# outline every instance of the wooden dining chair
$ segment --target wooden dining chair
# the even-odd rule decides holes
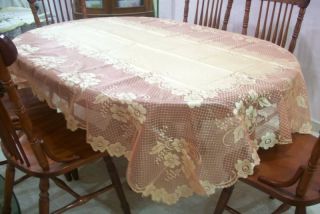
[[[42,23],[45,23],[46,25],[68,21],[73,20],[74,5],[72,4],[79,4],[79,5],[81,9],[83,18],[87,18],[87,13],[85,0],[32,0],[28,0],[34,19],[35,22],[37,27],[41,27]],[[44,19],[44,21],[41,20]]]
[[[195,13],[194,20],[194,24],[203,25],[201,26],[206,26],[219,29],[221,27],[222,30],[227,30],[227,27],[232,7],[233,3],[233,0],[197,0],[196,3]],[[188,22],[190,0],[185,0],[184,11],[184,16],[183,20],[184,22]],[[222,12],[223,8],[225,8],[224,19],[222,19]]]
[[[272,213],[281,213],[287,210],[292,206],[295,206],[295,214],[302,214],[306,213],[306,207],[320,203],[320,174],[318,169],[320,154],[320,136],[318,139],[312,135],[302,134],[293,134],[293,144],[278,145],[270,149],[258,151],[261,161],[260,165],[256,166],[253,175],[245,179],[241,179],[241,181],[269,195],[273,198],[280,200],[283,203]],[[218,214],[222,213],[225,209],[233,213],[240,213],[227,205],[229,199],[232,193],[234,186],[223,189],[214,213]]]
[[[290,30],[290,26],[295,23],[291,37],[288,49],[290,52],[294,52],[295,47],[306,10],[311,0],[260,0],[259,12],[255,27],[255,37],[265,40],[270,41],[282,47],[285,47],[288,39]],[[251,4],[252,0],[246,0],[244,17],[243,20],[242,34],[247,35],[248,28],[251,9]],[[297,17],[298,18],[294,19],[293,14],[294,8],[298,9]]]
[[[3,103],[3,96],[0,100],[0,126],[1,148],[8,162],[6,171],[5,184],[4,203],[2,213],[10,213],[10,209],[15,173],[15,169],[19,169],[26,174],[40,179],[39,190],[40,188],[39,203],[39,213],[49,213],[49,179],[51,179],[56,185],[72,195],[76,200],[53,212],[60,213],[72,208],[83,204],[102,193],[114,187],[121,204],[124,213],[130,213],[130,209],[122,188],[120,180],[116,169],[111,158],[107,152],[94,152],[90,146],[86,141],[84,130],[78,130],[74,132],[67,130],[65,120],[62,114],[58,114],[55,110],[49,108],[45,105],[27,109],[23,104],[18,92],[7,69],[17,58],[17,49],[10,39],[0,35],[0,81],[3,83],[5,91],[10,99],[15,108],[21,130],[17,133],[17,128],[10,116],[7,108]],[[62,180],[56,176],[72,172],[79,167],[89,164],[102,158],[106,163],[106,167],[111,179],[111,184],[91,193],[84,195],[80,195],[74,191]]]
[[[41,101],[34,96],[32,90],[28,87],[24,87],[17,90],[19,95],[26,110],[31,110],[31,109],[48,107],[46,103]],[[15,127],[17,131],[21,131],[21,125],[19,119],[16,115],[14,109],[14,107],[10,101],[9,97],[4,92],[4,87],[1,81],[0,82],[0,96],[2,97],[2,101],[4,105],[9,112],[10,118]],[[69,172],[64,175],[67,181],[78,180],[79,180],[79,178],[78,169],[76,169],[71,172]],[[26,174],[21,177],[16,179],[14,183],[15,184],[17,184],[30,177],[30,176]],[[5,160],[0,162],[0,165],[4,165],[7,164],[7,160]]]

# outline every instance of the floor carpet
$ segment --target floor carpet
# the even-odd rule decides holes
[[[129,189],[125,181],[125,176],[126,160],[121,158],[115,158],[114,160],[122,178],[125,191],[133,213],[136,214],[174,214],[208,214],[213,213],[220,191],[209,197],[194,196],[189,198],[180,200],[176,205],[169,206],[151,201],[150,198],[145,198]],[[238,182],[229,204],[243,213],[254,214],[270,214],[281,202],[269,199],[268,196],[240,182]],[[91,165],[79,169],[80,181],[73,181],[69,184],[80,193],[85,193],[109,182],[110,182],[107,172],[104,176],[101,172],[106,172],[102,161],[99,161]],[[99,214],[101,213],[114,214],[122,213],[119,204],[115,191],[113,190],[106,193],[82,206],[71,210],[65,213],[84,214],[90,213]],[[31,178],[15,186],[14,191],[20,204],[22,214],[31,214],[38,213],[38,207],[37,209],[39,191],[38,188],[38,179]],[[71,197],[50,182],[50,201],[51,199],[50,209],[53,210],[71,201],[73,198]],[[320,205],[316,205],[308,208],[308,214],[316,214],[320,213]],[[5,166],[0,166],[0,174],[4,175]],[[294,213],[294,209],[290,209],[287,213]],[[17,176],[21,176],[21,173],[17,173]]]

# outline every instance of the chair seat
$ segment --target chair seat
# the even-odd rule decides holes
[[[311,135],[293,134],[293,143],[285,145],[278,145],[270,149],[259,151],[259,156],[262,162],[255,168],[254,175],[250,176],[242,181],[261,190],[270,195],[288,204],[295,206],[302,202],[307,206],[309,206],[320,202],[320,173],[316,171],[307,192],[304,198],[300,198],[295,195],[297,183],[287,188],[274,188],[260,181],[259,182],[259,177],[272,178],[272,181],[286,181],[293,177],[299,166],[306,166],[310,157],[305,154],[310,154],[317,140],[317,138]]]
[[[67,161],[66,164],[49,159],[50,170],[45,173],[55,175],[65,174],[66,167],[72,169],[76,168],[77,165],[81,165],[82,161],[88,162],[97,160],[97,158],[105,156],[107,153],[94,152],[89,144],[86,143],[86,132],[83,130],[71,131],[66,128],[66,123],[63,114],[59,114],[53,109],[49,108],[45,102],[40,102],[32,93],[30,89],[20,89],[19,93],[23,99],[22,101],[32,122],[34,135],[45,142],[45,146],[48,150],[56,159],[63,160],[74,160],[72,161]],[[44,172],[33,154],[27,154],[32,152],[31,146],[27,139],[26,135],[22,135],[20,138],[21,144],[25,151],[30,163],[30,167],[27,167],[25,164],[15,163],[16,167],[23,171],[32,172],[34,176],[40,176]],[[69,162],[73,162],[71,166]]]

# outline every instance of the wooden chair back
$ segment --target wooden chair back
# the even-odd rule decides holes
[[[41,27],[41,23],[45,23],[48,25],[50,24],[63,22],[73,20],[74,5],[75,1],[79,4],[82,12],[83,18],[87,18],[87,13],[85,1],[86,0],[28,0],[37,27]],[[42,21],[43,18],[46,20]]]
[[[10,66],[17,58],[18,53],[16,48],[12,41],[7,37],[0,35],[0,80],[2,83],[4,88],[7,93],[9,98],[12,103],[21,125],[22,130],[27,137],[36,158],[43,170],[48,170],[49,168],[48,162],[45,154],[41,147],[41,140],[33,136],[32,125],[31,121],[22,102],[16,87],[6,66]],[[29,161],[27,157],[24,152],[16,132],[15,126],[9,116],[9,112],[5,107],[1,98],[0,101],[0,136],[2,140],[2,144],[4,147],[4,151],[12,158],[29,167]]]
[[[294,23],[293,12],[294,8],[298,8],[298,12],[290,42],[288,49],[291,53],[294,51],[306,9],[311,1],[309,0],[260,0],[259,13],[258,18],[256,24],[255,33],[255,37],[265,40],[270,41],[282,47],[286,46],[289,30],[290,25]],[[252,0],[246,0],[245,11],[243,22],[242,34],[247,35],[247,31],[249,22],[249,18]]]
[[[232,7],[233,3],[233,0],[197,0],[196,3],[194,22],[194,24],[216,28],[220,29],[220,26],[222,30],[227,30],[227,27]],[[188,23],[189,10],[190,0],[185,0],[184,13],[184,17],[183,21]],[[222,11],[224,7],[225,8],[224,19],[222,16]]]

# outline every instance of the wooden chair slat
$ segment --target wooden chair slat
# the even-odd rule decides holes
[[[70,1],[67,1],[67,0],[65,2],[65,8],[68,22],[69,21],[71,20],[69,13],[69,11],[68,2],[69,2],[70,6],[70,8],[74,7],[72,6],[72,2]]]
[[[196,11],[195,15],[194,24],[197,24],[198,22],[198,14],[199,4],[199,0],[197,0]]]
[[[215,2],[215,0],[213,0],[211,4],[210,16],[209,21],[208,27],[209,25],[209,27],[213,27],[213,14]]]
[[[251,0],[247,0],[245,6],[245,12],[243,22],[242,34],[247,35],[247,31],[248,27],[249,19],[251,4]]]
[[[220,28],[220,26],[222,26],[222,30],[226,30],[227,29],[227,25],[229,21],[231,10],[232,10],[233,0],[227,0],[227,4],[224,4],[224,0],[202,0],[201,2],[197,0],[196,3],[194,22],[192,23],[196,24],[215,28]],[[190,2],[189,0],[185,0],[184,12],[183,17],[183,21],[186,22],[188,21]],[[222,18],[222,16],[224,8],[225,8],[224,18]]]
[[[306,8],[301,8],[298,15],[297,19],[297,23],[294,29],[294,30],[291,42],[290,41],[289,51],[292,52],[294,51],[296,44],[297,40],[301,27],[304,15],[305,15]]]
[[[265,39],[266,28],[268,19],[269,11],[270,4],[270,0],[268,0],[267,4],[266,15],[265,13],[265,18],[262,31],[261,36],[262,39]]]
[[[217,18],[217,14],[219,2],[221,0],[216,0],[215,8],[213,21],[212,26],[213,27],[215,28],[216,26]]]
[[[255,37],[257,37],[258,39],[260,30],[260,25],[262,13],[263,5],[264,1],[261,1],[260,4],[259,17],[258,15],[257,25],[255,33]]]
[[[221,27],[220,26],[221,15],[223,3],[223,1],[221,0],[220,5],[219,12],[218,13],[218,17],[216,29],[217,28]]]
[[[223,24],[222,30],[227,30],[227,26],[230,16],[231,10],[232,8],[233,0],[228,0],[227,7],[224,19]]]
[[[71,0],[41,0],[41,4],[44,14],[45,18],[45,22],[47,25],[57,23],[68,21],[71,21],[74,17],[70,15],[70,11],[74,11],[73,5],[73,1]],[[35,1],[31,0],[28,0],[37,27],[41,27],[41,22],[39,18],[38,11],[38,10],[35,4]],[[88,17],[85,0],[74,0],[79,3],[83,18],[87,18]]]
[[[286,3],[285,8],[285,10],[282,18],[282,22],[279,33],[277,42],[276,44],[280,46],[281,44],[282,39],[284,31],[285,22],[287,17],[288,5],[290,4]]]
[[[200,19],[199,24],[202,25],[203,21],[203,16],[204,10],[205,0],[202,0],[201,10],[200,15]]]
[[[57,8],[56,4],[56,0],[51,1],[53,2],[53,6],[55,14],[55,18],[57,23],[60,23],[60,21]],[[48,3],[50,2],[48,1],[47,1]]]
[[[64,15],[64,11],[63,13],[61,1],[62,0],[58,0],[60,12],[61,12],[61,19],[63,23],[65,20]]]
[[[208,26],[208,19],[209,9],[209,5],[210,1],[208,0],[207,0],[206,13],[205,12],[204,26]]]
[[[44,14],[45,16],[47,26],[48,24],[49,26],[49,21],[47,13],[45,12]],[[46,7],[44,1],[45,0],[41,0],[42,6],[44,10],[44,11],[46,11]],[[40,21],[39,19],[39,24],[37,24],[37,27],[40,27],[41,25]],[[34,11],[33,14],[37,12],[35,11]],[[29,4],[32,6],[34,5]],[[51,12],[51,7],[50,10]]]
[[[50,1],[47,1],[50,15],[51,21],[50,25],[51,24],[57,23],[56,22],[54,18],[53,14],[52,10],[53,12]],[[43,12],[47,13],[47,11],[45,11]]]
[[[269,28],[266,40],[269,41],[270,41],[273,27],[273,23],[274,19],[275,11],[277,3],[275,2],[273,2],[273,6],[271,18],[269,25]]]
[[[291,40],[288,46],[288,51],[293,52],[296,44],[305,12],[305,10],[308,6],[311,0],[260,0],[259,12],[258,17],[256,21],[254,37],[270,41],[282,47],[286,47],[287,45],[288,38],[290,38],[289,32],[291,32],[290,27],[293,23],[293,13],[295,7],[300,8],[299,13],[297,15],[297,20],[294,26],[294,30],[291,36]],[[247,35],[250,15],[251,5],[251,0],[246,0],[245,11],[243,21],[242,34]],[[272,2],[273,2],[273,6],[270,6]],[[263,3],[266,2],[266,4]]]
[[[186,22],[188,21],[189,8],[190,0],[186,0],[185,3],[184,10],[184,14],[183,21]]]
[[[288,32],[290,23],[291,22],[291,18],[293,10],[293,5],[291,5],[291,6],[287,22],[286,29],[284,33],[283,38],[281,43],[281,47],[285,47],[287,39]]]
[[[278,32],[279,23],[280,23],[281,14],[283,6],[283,2],[281,2],[280,5],[278,12],[277,20],[275,28],[273,35],[272,42],[275,43],[277,38]]]
[[[32,15],[34,16],[34,20],[37,27],[41,26],[41,24],[40,20],[38,16],[36,16]],[[30,8],[33,14],[34,14],[38,11],[37,10],[34,4],[30,4]]]
[[[2,121],[5,121],[2,123],[0,123],[0,127],[1,129],[0,134],[2,139],[3,138],[4,139],[2,143],[5,148],[6,149],[10,152],[15,159],[20,161],[23,162],[22,156],[20,154],[16,146],[16,144],[15,140],[12,135],[13,131],[9,126],[9,120],[10,120],[4,107],[2,101],[0,101],[0,117]]]

